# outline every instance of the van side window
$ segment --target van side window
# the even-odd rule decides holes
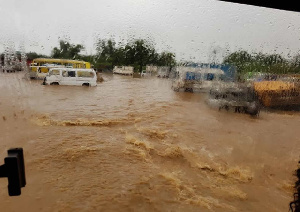
[[[54,70],[50,71],[49,75],[60,75],[60,71],[58,70]]]
[[[75,77],[76,76],[75,71],[68,71],[68,77]]]
[[[62,74],[63,77],[68,77],[68,75],[67,71],[63,71]]]
[[[94,73],[93,72],[85,71],[77,71],[77,76],[80,77],[89,77],[93,78],[94,77]]]

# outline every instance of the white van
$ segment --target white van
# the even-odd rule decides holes
[[[66,68],[51,68],[48,73],[44,80],[43,84],[46,85],[68,85],[87,86],[97,86],[97,77],[96,72],[92,69],[86,69]]]
[[[113,74],[129,75],[133,75],[134,69],[134,67],[130,66],[115,66],[113,70]]]

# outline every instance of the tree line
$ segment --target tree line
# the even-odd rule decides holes
[[[176,62],[174,53],[165,51],[160,53],[159,54],[152,43],[144,39],[135,39],[126,43],[117,43],[112,39],[99,39],[96,43],[95,47],[96,53],[91,55],[84,55],[80,52],[84,50],[84,46],[80,44],[72,44],[66,41],[60,40],[59,42],[59,46],[53,48],[50,56],[38,54],[34,52],[27,53],[27,58],[31,60],[38,57],[46,57],[83,60],[91,63],[97,69],[108,70],[112,70],[114,66],[133,66],[136,71],[142,71],[146,65],[166,66],[173,67],[182,64],[190,64],[187,62]],[[236,67],[237,73],[241,75],[248,73],[258,72],[279,74],[300,73],[300,53],[288,59],[284,58],[282,55],[278,54],[254,53],[250,53],[244,50],[240,50],[229,54],[223,59],[223,64],[228,64]]]
[[[89,62],[97,69],[112,70],[114,66],[133,66],[135,70],[141,72],[145,67],[147,65],[167,66],[172,67],[176,65],[175,54],[171,52],[163,51],[165,52],[158,53],[152,43],[146,40],[142,39],[136,39],[129,42],[125,44],[119,43],[118,46],[113,39],[99,39],[96,44],[96,53],[92,55],[84,55],[79,53],[84,50],[84,46],[79,44],[72,44],[66,41],[60,40],[59,43],[59,47],[54,47],[51,53],[51,56],[40,55],[36,53],[32,52],[27,54],[28,59],[33,59],[39,57],[46,57],[68,59],[74,59],[83,60]]]
[[[241,75],[249,73],[257,72],[275,74],[294,74],[300,73],[300,53],[294,56],[289,59],[287,59],[282,56],[278,54],[273,54],[253,53],[251,54],[244,50],[240,50],[230,54],[224,58],[223,63],[233,65],[236,67],[237,72]]]

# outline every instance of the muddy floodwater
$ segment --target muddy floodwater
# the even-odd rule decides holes
[[[200,93],[174,92],[171,88],[171,81],[167,79],[154,78],[134,78],[123,76],[103,74],[104,82],[99,83],[97,87],[49,86],[41,86],[41,81],[24,79],[24,72],[0,74],[0,154],[2,162],[8,148],[15,147],[24,147],[27,184],[22,190],[22,195],[17,197],[9,197],[7,191],[7,179],[0,178],[1,211],[138,211],[289,211],[289,203],[293,198],[294,171],[297,167],[300,153],[300,112],[272,110],[263,110],[258,118],[253,118],[245,114],[221,111],[209,107],[205,102],[206,96]]]

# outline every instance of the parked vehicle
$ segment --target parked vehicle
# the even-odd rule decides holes
[[[216,84],[221,81],[223,76],[224,76],[224,72],[220,69],[210,68],[202,68],[182,67],[177,67],[177,75],[172,84],[172,89],[175,91],[179,91],[181,90],[190,92],[199,91],[207,92]]]
[[[133,75],[134,69],[132,66],[115,66],[113,70],[113,74],[129,75]]]
[[[30,65],[30,70],[29,74],[31,79],[44,79],[50,69],[54,67],[58,67],[75,68],[87,69],[91,68],[91,64],[88,62],[76,60],[61,59],[49,58],[35,58]]]
[[[7,73],[11,72],[22,71],[22,67],[20,62],[15,62],[15,61],[2,67],[2,72],[6,72]]]
[[[209,101],[208,99],[209,104],[213,106],[217,106],[219,110],[224,109],[228,111],[233,108],[235,112],[251,114],[249,115],[256,116],[260,113],[260,106],[258,98],[252,84],[237,83],[231,82],[225,82],[227,83],[220,84],[212,88],[209,93]]]
[[[12,72],[21,71],[22,70],[20,65],[10,65],[3,67],[2,71],[7,73]]]
[[[254,88],[258,96],[260,101],[263,105],[267,107],[290,106],[299,106],[300,104],[300,85],[299,78],[291,77],[286,77],[270,81],[264,80],[265,81],[254,82]]]
[[[30,66],[30,68],[29,75],[31,79],[44,79],[47,75],[50,69],[53,68],[68,68],[63,65],[51,64],[44,64],[41,66]],[[32,71],[32,70],[34,67],[36,71]]]
[[[141,77],[147,77],[151,76],[151,73],[146,71],[147,70],[142,70],[141,75]]]
[[[48,73],[44,80],[43,84],[46,85],[67,85],[86,86],[97,86],[97,77],[96,72],[92,69],[84,69],[64,68],[51,68]]]

